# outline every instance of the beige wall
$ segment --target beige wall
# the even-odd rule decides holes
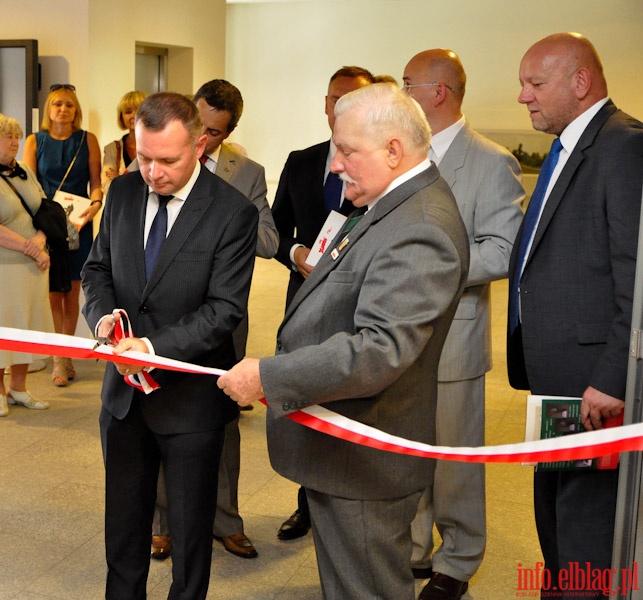
[[[68,82],[75,84],[83,112],[83,127],[97,135],[101,147],[123,134],[116,125],[116,105],[124,93],[135,88],[135,44],[139,42],[174,47],[193,48],[193,73],[181,73],[174,81],[183,88],[175,90],[184,93],[195,92],[190,87],[212,78],[224,76],[225,54],[225,0],[187,0],[182,3],[168,0],[25,0],[18,1],[0,0],[0,13],[6,16],[0,21],[0,39],[37,39],[39,43],[39,61],[42,67],[42,89],[39,96],[41,110],[51,83]],[[81,315],[78,322],[77,334],[89,337],[90,333]],[[187,4],[192,10],[188,13],[185,9]]]
[[[477,128],[488,130],[531,130],[526,108],[517,105],[519,61],[526,49],[535,41],[551,33],[570,30],[582,32],[596,45],[605,65],[611,96],[620,107],[643,120],[643,2],[639,0],[542,0],[536,3],[523,0],[452,0],[448,2],[432,0],[318,0],[287,2],[238,3],[229,0],[226,54],[226,76],[242,90],[246,107],[234,140],[245,145],[251,156],[265,165],[273,190],[288,152],[329,138],[329,131],[322,107],[328,79],[343,64],[359,64],[377,73],[389,73],[400,80],[406,62],[415,53],[431,47],[450,47],[460,54],[468,75],[468,89],[464,107],[467,116]]]
[[[631,0],[542,0],[535,4],[520,0],[330,0],[260,1],[218,0],[191,0],[181,3],[168,0],[55,0],[27,0],[20,2],[0,0],[0,10],[12,18],[0,21],[1,39],[38,38],[43,80],[41,103],[51,82],[68,81],[75,83],[85,114],[84,126],[96,133],[102,146],[120,133],[115,124],[115,107],[122,94],[134,88],[134,50],[136,41],[193,49],[193,88],[214,77],[226,77],[241,89],[245,102],[244,115],[232,139],[246,146],[251,156],[266,166],[271,196],[288,152],[325,139],[330,135],[322,106],[329,76],[342,64],[361,64],[375,72],[391,74],[400,79],[405,63],[413,54],[428,47],[449,46],[460,54],[470,79],[464,110],[475,126],[483,130],[531,130],[526,110],[517,104],[519,59],[532,42],[554,31],[573,30],[583,32],[596,44],[605,64],[611,95],[621,108],[643,119],[643,1]]]
[[[70,82],[75,85],[84,114],[83,126],[97,135],[102,147],[121,133],[116,124],[115,111],[117,103],[125,92],[134,89],[135,49],[136,41],[173,47],[193,48],[193,72],[179,77],[180,93],[191,93],[195,89],[185,89],[188,81],[197,86],[205,80],[224,76],[226,0],[189,0],[183,3],[167,0],[54,0],[26,0],[19,2],[0,0],[0,12],[11,17],[0,20],[0,39],[38,39],[42,75],[41,108],[51,83]],[[187,4],[191,8],[189,12],[185,10]]]

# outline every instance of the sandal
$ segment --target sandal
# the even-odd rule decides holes
[[[65,367],[66,371],[67,378],[69,381],[73,381],[76,375],[76,372],[72,362],[71,358],[64,358]]]
[[[13,405],[18,404],[30,409],[43,410],[49,408],[48,402],[42,400],[38,400],[32,397],[28,391],[16,391],[9,388],[7,390],[7,397],[8,403]]]
[[[53,362],[52,381],[56,387],[63,387],[67,386],[68,382],[68,378],[65,364],[64,359],[60,357],[53,357]]]

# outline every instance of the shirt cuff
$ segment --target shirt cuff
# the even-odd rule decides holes
[[[306,247],[302,244],[294,244],[291,248],[289,254],[290,261],[291,263],[291,267],[293,271],[298,272],[299,270],[295,262],[294,257],[295,250],[300,247]]]

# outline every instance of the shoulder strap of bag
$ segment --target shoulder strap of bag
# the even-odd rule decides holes
[[[116,154],[116,171],[118,175],[120,173],[121,155],[121,142],[117,140],[115,142],[117,151]]]
[[[33,214],[22,196],[8,178],[4,175],[0,173],[0,177],[9,185],[9,187],[13,190],[20,200],[23,206],[29,215],[33,218]]]
[[[79,154],[81,148],[84,142],[86,134],[86,130],[83,130],[83,134],[80,143],[74,156],[65,174],[56,191],[56,193],[61,190],[61,188],[64,183],[74,164]]]

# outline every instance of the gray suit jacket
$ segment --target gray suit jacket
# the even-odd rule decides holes
[[[123,308],[128,312],[135,336],[149,338],[159,355],[213,367],[230,368],[235,362],[231,336],[246,309],[254,261],[257,220],[256,210],[241,193],[202,167],[201,172],[166,240],[150,279],[146,281],[144,259],[144,226],[148,189],[139,172],[122,175],[112,181],[98,234],[83,270],[83,288],[86,298],[83,312],[92,331],[102,316],[111,313],[114,308]],[[153,376],[162,387],[141,399],[141,407],[148,426],[158,433],[165,434],[207,431],[224,425],[238,414],[238,408],[218,389],[215,377],[156,370]],[[105,409],[119,420],[127,416],[136,391],[125,382],[111,362],[106,368],[101,398]]]
[[[468,233],[470,252],[470,264],[466,288],[461,299],[443,349],[438,374],[439,381],[460,381],[480,376],[491,369],[490,308],[489,304],[490,282],[506,277],[513,243],[522,219],[521,205],[525,195],[521,180],[521,168],[509,151],[475,131],[467,122],[457,135],[440,162],[439,171],[452,190]]]
[[[267,188],[264,167],[252,160],[236,152],[226,144],[222,144],[215,174],[219,176],[245,195],[255,206],[259,213],[259,220],[256,255],[263,258],[270,259],[276,254],[279,242],[279,237],[267,199]]]
[[[309,405],[327,403],[330,409],[393,434],[428,443],[434,442],[438,359],[460,295],[464,287],[468,265],[468,246],[465,229],[450,190],[433,165],[379,200],[348,235],[349,241],[334,260],[331,255],[341,236],[335,239],[289,305],[278,333],[278,355],[260,360],[260,370],[269,410],[267,417],[268,444],[272,466],[282,475],[318,491],[347,498],[382,499],[401,497],[426,488],[433,474],[425,459],[375,450],[333,438],[283,418],[285,414]]]

